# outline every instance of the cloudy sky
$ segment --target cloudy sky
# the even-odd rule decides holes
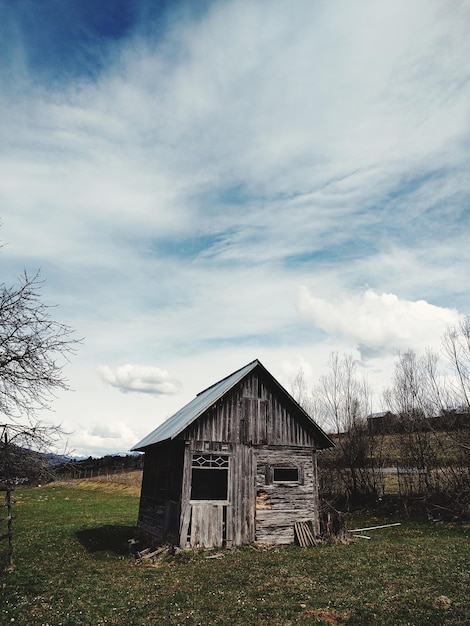
[[[59,395],[43,419],[63,423],[75,454],[97,455],[125,451],[204,388],[257,357],[286,386],[302,365],[311,386],[324,371],[331,350],[352,353],[378,393],[388,382],[396,351],[438,345],[442,332],[470,310],[469,200],[470,196],[470,2],[466,0],[297,0],[173,1],[137,0],[4,0],[0,2],[0,154],[1,278],[8,285],[24,270],[42,269],[44,300],[57,306],[54,317],[73,326],[84,341],[65,372],[74,391]]]

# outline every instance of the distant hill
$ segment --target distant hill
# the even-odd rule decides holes
[[[138,453],[109,455],[99,458],[88,457],[83,459],[52,453],[44,453],[9,444],[5,454],[4,444],[0,441],[0,483],[27,484],[36,484],[40,482],[48,482],[57,477],[81,475],[87,471],[95,475],[125,471],[142,469],[142,455]]]
[[[69,459],[61,464],[59,464],[54,468],[57,475],[67,475],[82,474],[82,472],[92,472],[97,475],[101,474],[112,473],[118,471],[126,471],[142,469],[143,459],[143,455],[134,453],[132,454],[122,454],[108,455],[98,458],[90,456],[83,459]]]

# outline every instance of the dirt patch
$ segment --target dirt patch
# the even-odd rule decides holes
[[[434,608],[442,609],[446,610],[450,608],[452,604],[452,602],[447,596],[441,595],[433,601],[433,604]]]
[[[350,617],[351,613],[347,611],[340,612],[333,608],[322,608],[318,609],[310,609],[306,610],[304,614],[310,618],[314,618],[317,622],[322,623],[337,625],[343,624],[346,620]]]

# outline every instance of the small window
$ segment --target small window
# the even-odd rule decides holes
[[[273,482],[292,482],[299,483],[299,469],[295,467],[273,467]]]
[[[228,479],[229,457],[225,455],[213,454],[194,454],[192,460],[191,500],[228,500]]]

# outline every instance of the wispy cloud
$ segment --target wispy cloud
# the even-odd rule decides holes
[[[1,232],[3,277],[13,280],[24,267],[42,269],[48,301],[61,303],[58,312],[85,337],[86,367],[95,373],[99,363],[154,363],[156,353],[161,367],[150,372],[143,366],[102,367],[100,375],[107,384],[92,389],[89,412],[80,402],[80,415],[97,424],[103,420],[101,393],[123,423],[132,410],[127,401],[159,400],[159,420],[179,406],[172,405],[200,380],[203,386],[243,364],[262,354],[279,373],[306,361],[316,373],[328,348],[380,350],[385,345],[422,344],[457,314],[470,311],[466,282],[470,267],[467,237],[469,227],[470,10],[466,3],[429,0],[355,3],[271,2],[269,12],[263,0],[196,3],[119,2],[71,6],[67,16],[57,9],[64,3],[52,1],[49,17],[35,2],[11,3],[0,10],[5,16],[0,46],[5,62],[0,90],[2,110],[0,170]],[[63,400],[57,410],[76,416],[78,402]],[[113,388],[133,392],[112,401]],[[298,304],[298,285],[305,285],[301,313]],[[396,301],[387,303],[383,294],[394,294]],[[337,317],[344,311],[351,323]]]

